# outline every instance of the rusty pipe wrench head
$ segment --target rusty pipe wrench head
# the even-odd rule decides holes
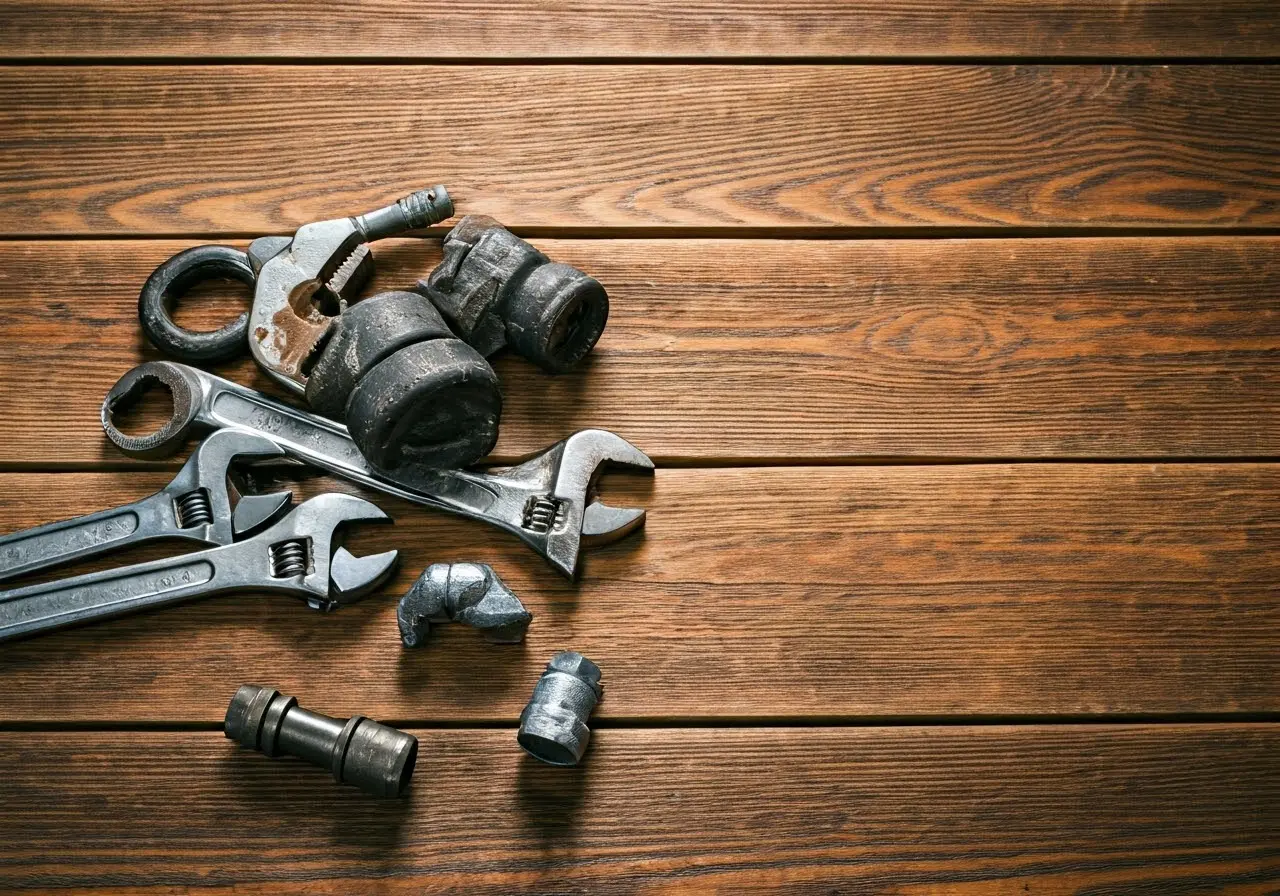
[[[170,483],[155,494],[129,504],[41,526],[0,537],[0,581],[142,542],[170,538],[224,546],[279,518],[289,507],[292,493],[242,494],[233,506],[227,483],[232,462],[239,458],[264,458],[281,456],[284,450],[262,435],[227,430],[215,432],[202,442]]]
[[[591,494],[599,474],[609,466],[652,473],[654,463],[633,444],[605,430],[582,430],[515,467],[484,472],[468,470],[414,471],[413,475],[394,479],[373,471],[363,459],[343,426],[198,369],[171,362],[147,362],[125,373],[107,394],[102,409],[102,424],[109,438],[130,457],[156,458],[175,452],[191,433],[220,427],[241,428],[267,435],[295,459],[403,499],[488,523],[515,534],[568,577],[575,574],[580,547],[614,541],[643,526],[644,509],[610,507]],[[155,434],[134,437],[121,432],[112,421],[113,413],[155,384],[172,393],[173,415]]]
[[[366,214],[304,224],[291,236],[269,236],[253,240],[247,253],[227,246],[201,246],[179,252],[156,268],[139,296],[139,316],[145,333],[158,348],[172,356],[193,363],[221,360],[243,353],[246,340],[251,354],[266,373],[295,394],[304,394],[308,363],[321,345],[332,321],[355,297],[372,272],[372,257],[368,243],[435,224],[452,216],[454,207],[445,187],[438,185]],[[234,279],[253,285],[254,297],[249,314],[211,333],[197,333],[177,326],[169,312],[175,299],[197,283],[215,279]]]

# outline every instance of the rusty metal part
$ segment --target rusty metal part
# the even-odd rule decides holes
[[[346,422],[352,438],[371,467],[394,479],[430,474],[430,470],[471,465],[490,453],[497,442],[503,395],[496,375],[483,356],[458,339],[422,341],[401,349],[374,366],[356,385],[347,404]]]
[[[332,321],[354,298],[372,271],[373,258],[367,243],[437,223],[453,215],[452,203],[443,185],[409,195],[374,212],[302,225],[292,237],[272,236],[255,239],[246,254],[222,247],[203,247],[178,253],[159,267],[140,298],[139,310],[144,329],[156,345],[181,360],[200,362],[225,358],[246,342],[253,357],[268,375],[296,395],[305,392],[306,368]],[[246,324],[238,320],[213,334],[192,333],[174,324],[167,309],[172,297],[199,281],[232,276],[254,285],[254,298]]]
[[[270,254],[279,244],[278,239],[251,244],[249,254],[257,275],[254,302],[250,314],[248,339],[251,353],[262,368],[284,386],[297,393],[304,392],[306,378],[303,369],[332,320],[352,301],[372,267],[372,255],[360,245],[437,223],[453,214],[452,203],[443,185],[411,195],[385,207],[363,215],[306,224],[297,231],[288,245]]]
[[[327,471],[412,502],[483,521],[516,535],[565,575],[573,577],[581,547],[612,542],[644,526],[644,509],[610,507],[592,493],[597,477],[608,466],[650,473],[654,464],[643,452],[616,434],[601,430],[581,430],[518,466],[486,472],[463,470],[416,470],[402,478],[390,478],[370,468],[341,424],[290,406],[255,391],[189,366],[164,361],[144,363],[127,372],[108,392],[101,410],[101,421],[108,438],[127,455],[154,459],[174,453],[192,434],[227,427],[266,434],[291,456]],[[155,386],[171,392],[174,414],[157,432],[143,436],[126,435],[113,425],[113,412]]]
[[[603,694],[600,668],[577,652],[560,652],[553,657],[537,684],[530,700],[521,715],[517,738],[519,744],[530,755],[548,764],[559,766],[572,766],[579,763],[589,746],[591,734],[586,722]]]
[[[232,697],[224,719],[224,733],[226,737],[273,758],[285,754],[292,755],[329,770],[337,782],[349,784],[379,797],[399,797],[409,784],[415,767],[418,743],[414,736],[358,715],[344,720],[299,708],[296,698],[281,695],[279,691],[254,685],[242,685]]]
[[[482,631],[489,642],[503,644],[518,643],[523,640],[533,616],[489,565],[463,562],[431,564],[420,576],[398,604],[397,619],[402,641],[406,647],[419,647],[426,642],[432,623],[458,622]]]
[[[130,504],[18,532],[0,538],[0,581],[153,540],[174,539],[213,545],[227,545],[278,519],[290,507],[291,492],[262,495],[241,495],[233,508],[227,480],[232,461],[238,458],[263,458],[283,455],[283,449],[264,436],[245,431],[219,430],[204,440],[169,484],[155,494]]]
[[[229,592],[258,591],[298,595],[315,609],[329,610],[364,597],[385,582],[395,568],[396,550],[357,558],[340,545],[340,533],[348,524],[361,521],[389,521],[388,517],[372,503],[350,495],[324,494],[303,502],[282,519],[255,536],[223,546],[0,593],[0,641]]]
[[[440,310],[457,334],[487,357],[505,346],[550,372],[559,373],[573,369],[594,347],[606,325],[609,307],[607,293],[597,280],[569,265],[551,262],[544,254],[488,217],[467,215],[445,236],[443,261],[418,287]]]

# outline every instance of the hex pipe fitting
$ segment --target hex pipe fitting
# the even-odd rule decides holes
[[[253,685],[242,685],[231,700],[224,720],[224,734],[229,738],[272,757],[289,754],[330,770],[336,782],[350,784],[379,797],[398,797],[409,784],[415,766],[418,743],[416,737],[358,715],[342,720],[299,708],[295,698],[283,696],[277,690]]]
[[[432,623],[458,622],[480,630],[491,643],[514,644],[523,640],[533,616],[490,566],[476,563],[439,563],[428,566],[397,605],[397,621],[404,647],[420,647],[426,642]]]
[[[573,766],[579,764],[589,745],[591,734],[586,722],[603,694],[600,667],[579,653],[568,651],[556,654],[548,664],[520,718],[517,741],[527,753],[543,762],[557,766]]]
[[[456,334],[486,357],[507,346],[552,374],[574,369],[594,347],[606,326],[609,308],[608,294],[598,281],[570,265],[555,262],[491,218],[479,214],[464,217],[444,238],[442,262],[417,287],[442,313]]]

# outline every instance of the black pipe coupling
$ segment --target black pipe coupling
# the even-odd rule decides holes
[[[408,786],[414,770],[418,745],[416,737],[357,715],[345,721],[299,708],[295,698],[284,696],[274,689],[243,684],[232,698],[225,717],[224,732],[227,737],[271,757],[289,754],[330,770],[337,782],[353,785],[375,796],[396,798]]]
[[[533,695],[521,715],[517,738],[519,744],[530,755],[548,764],[559,766],[574,766],[581,760],[589,745],[590,731],[586,722],[602,696],[601,669],[594,663],[577,652],[560,652],[553,657],[536,686]]]
[[[551,262],[544,254],[487,216],[471,215],[463,218],[443,240],[444,259],[418,288],[430,299],[460,337],[487,357],[508,345],[519,354],[551,373],[565,372],[576,366],[594,347],[606,325],[609,308],[607,293],[598,281],[570,265]]]
[[[398,604],[397,619],[403,645],[416,648],[425,644],[432,623],[458,622],[479,629],[491,643],[509,644],[522,642],[533,617],[517,597],[488,565],[472,563],[430,564]]]
[[[484,458],[496,444],[503,398],[497,376],[483,356],[453,334],[436,308],[416,292],[392,291],[374,295],[349,307],[334,320],[315,353],[306,384],[306,400],[319,413],[345,423],[362,454],[373,468],[396,477],[413,468],[463,467]]]

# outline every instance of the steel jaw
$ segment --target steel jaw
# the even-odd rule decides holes
[[[328,610],[360,599],[379,587],[393,572],[399,555],[396,550],[356,558],[338,542],[347,524],[391,520],[376,505],[348,494],[324,494],[304,502],[270,527],[248,539],[212,549],[0,593],[0,642],[76,624],[235,591],[262,591],[300,596],[316,609]]]

